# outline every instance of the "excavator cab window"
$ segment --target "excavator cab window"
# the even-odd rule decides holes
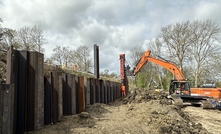
[[[181,87],[180,85],[181,95],[190,95],[190,87],[188,82],[183,82],[185,83],[180,83]]]
[[[172,81],[170,87],[170,91],[169,89],[170,92],[168,93],[172,94],[176,94],[185,95],[190,94],[189,86],[188,82],[184,82],[183,80],[183,82],[179,81]]]
[[[172,80],[170,85],[169,94],[178,94],[179,90],[178,92],[179,85],[180,84]]]

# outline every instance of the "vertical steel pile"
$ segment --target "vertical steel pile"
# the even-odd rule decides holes
[[[106,83],[107,93],[107,103],[110,103],[111,101],[110,87],[110,81],[106,81],[105,85]]]
[[[69,86],[72,86],[68,84],[68,81],[67,74],[64,74],[63,72],[62,77],[62,93],[63,97],[62,95],[63,99],[63,115],[70,115],[71,113],[71,87]]]
[[[27,71],[28,69],[27,76],[27,89],[26,93],[27,99],[27,106],[26,106],[28,111],[27,112],[27,131],[31,130],[30,131],[39,129],[44,126],[44,98],[43,75],[43,61],[44,59],[43,54],[36,52],[28,52],[27,59]]]
[[[71,100],[70,105],[71,112],[70,114],[72,115],[77,113],[76,109],[77,109],[76,105],[77,99],[76,101],[77,96],[76,98],[77,94],[76,94],[78,87],[77,88],[78,82],[78,77],[76,75],[68,74],[68,86],[69,86],[71,91],[70,92],[71,96],[70,100],[71,98],[70,102]]]
[[[15,92],[15,119],[16,124],[15,129],[16,133],[22,133],[26,131],[32,131],[40,128],[44,126],[44,99],[43,76],[43,58],[44,60],[43,54],[36,52],[23,51],[13,50],[11,47],[7,54],[7,78],[6,82],[9,84],[14,84]]]
[[[91,78],[89,79],[90,81],[90,104],[92,104],[96,103],[96,95],[95,91],[96,91],[95,83],[95,79]]]
[[[90,87],[91,89],[90,82],[90,78],[85,78],[85,86],[86,90],[85,88],[86,96],[85,94],[86,98],[86,102],[85,103],[86,105],[90,105]]]
[[[64,74],[63,72],[62,77],[62,89],[63,97],[62,95],[63,99],[63,115],[72,115],[77,113],[77,109],[76,104],[78,100],[77,100],[78,80],[78,76],[76,76],[72,74]]]
[[[84,94],[85,96],[84,89],[84,77],[83,76],[79,76],[78,79],[78,113],[85,111],[85,102],[84,99],[85,101],[85,97]]]
[[[104,87],[103,80],[99,80],[100,86],[99,84],[100,88],[100,103],[104,103],[104,97],[105,99],[104,92]]]
[[[107,87],[106,83],[108,82],[104,81],[103,81],[104,95],[104,103],[107,104],[108,102],[108,94]]]
[[[96,44],[94,44],[94,74],[96,79],[99,79],[100,75],[99,77],[99,46]]]
[[[100,83],[99,79],[95,79],[95,90],[96,96],[95,94],[96,99],[96,103],[100,103]]]
[[[53,114],[51,113],[52,109],[51,111],[52,104],[51,102],[52,98],[51,94],[52,90],[51,81],[51,75],[47,76],[44,76],[44,125],[47,125],[52,123],[52,118],[51,118]]]
[[[0,82],[0,134],[11,134],[15,133],[14,114],[14,101],[15,103],[14,94],[14,86],[9,84],[1,84]]]
[[[51,90],[52,96],[51,94],[52,98],[51,102],[52,104],[52,109],[51,107],[52,113],[52,122],[54,123],[58,123],[56,122],[61,121],[61,117],[63,116],[63,104],[62,100],[63,102],[62,89],[62,73],[60,72],[52,72],[51,75],[52,79],[51,83],[52,87],[52,92]]]
[[[47,107],[45,107],[45,125],[50,124],[50,123],[54,124],[60,121],[62,116],[65,115],[72,115],[77,113],[79,109],[78,108],[79,104],[77,103],[79,102],[78,98],[78,87],[79,89],[78,80],[78,76],[71,74],[65,74],[61,72],[52,71],[50,76],[45,77],[45,105],[49,106]]]

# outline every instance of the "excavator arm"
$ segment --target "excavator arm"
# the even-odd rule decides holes
[[[179,68],[171,62],[158,59],[154,58],[150,56],[151,51],[149,50],[147,50],[147,51],[143,53],[139,61],[136,65],[133,71],[133,75],[136,75],[140,70],[148,61],[156,64],[163,67],[171,72],[174,76],[174,77],[177,81],[181,81],[185,80],[185,78]]]

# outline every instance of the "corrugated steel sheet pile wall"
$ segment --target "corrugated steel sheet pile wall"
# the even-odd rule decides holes
[[[104,103],[106,104],[120,97],[120,83],[104,80],[93,78],[88,78],[81,76],[77,76],[73,74],[67,74],[60,72],[51,72],[49,76],[44,76],[43,72],[44,70],[43,66],[44,55],[40,53],[36,52],[23,51],[13,50],[12,48],[8,51],[7,60],[7,77],[6,84],[0,84],[0,133],[23,133],[29,131],[34,131],[49,124],[54,124],[60,121],[62,116],[73,115],[85,111],[85,106],[96,103]]]

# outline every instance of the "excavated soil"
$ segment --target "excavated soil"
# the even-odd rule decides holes
[[[221,133],[221,131],[219,128],[221,124],[221,117],[220,115],[221,111],[215,110],[208,110],[202,109],[198,107],[193,107],[189,106],[182,108],[177,107],[171,104],[170,100],[167,99],[167,94],[163,92],[158,92],[150,90],[137,90],[125,97],[123,97],[109,104],[102,104],[98,103],[86,106],[86,112],[76,115],[68,116],[64,116],[61,122],[53,125],[48,125],[38,131],[30,132],[28,133],[35,134],[39,134],[43,133],[48,134],[70,134],[74,133],[79,134],[83,133],[88,134],[104,134],[102,133],[109,134],[217,134]]]

